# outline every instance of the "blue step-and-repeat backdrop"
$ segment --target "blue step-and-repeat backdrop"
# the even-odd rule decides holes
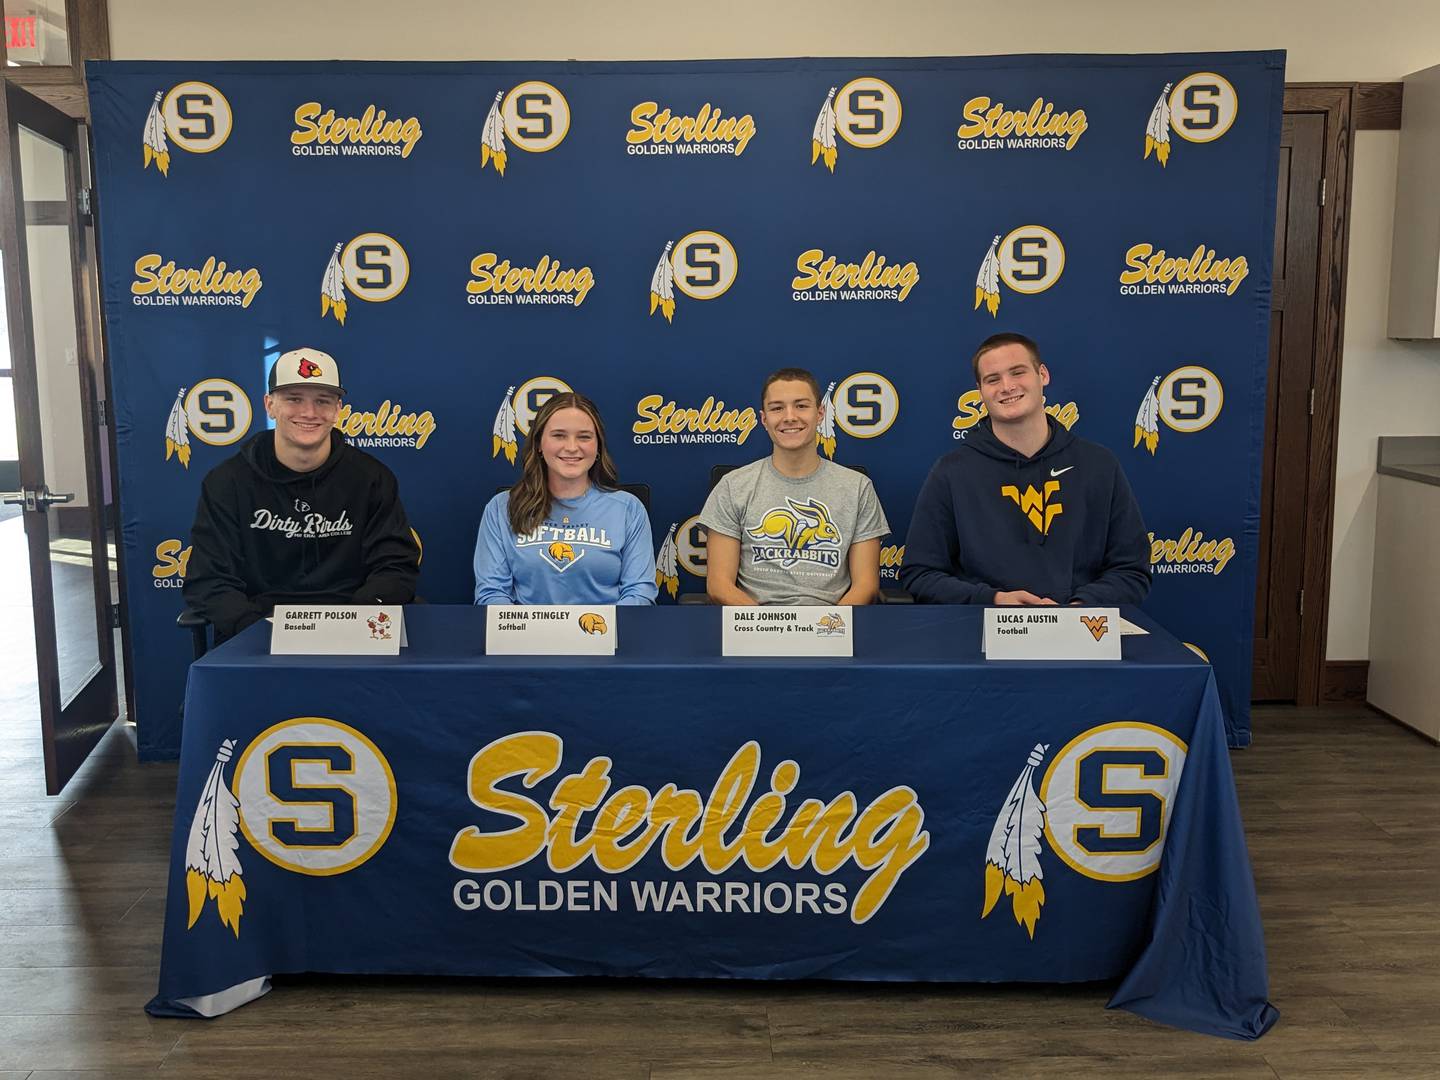
[[[894,531],[883,543],[883,574],[894,581],[915,495],[929,467],[984,416],[968,361],[979,340],[1002,328],[1037,338],[1052,373],[1047,406],[1061,422],[1119,455],[1151,529],[1154,587],[1147,608],[1216,667],[1232,744],[1249,742],[1249,693],[1283,52],[1197,54],[595,63],[120,62],[89,65],[103,266],[141,757],[176,757],[189,637],[175,628],[200,478],[264,425],[265,372],[280,351],[311,345],[337,357],[347,390],[340,430],[393,469],[423,546],[421,592],[430,602],[468,602],[475,531],[486,499],[515,476],[514,453],[546,395],[569,386],[598,400],[622,480],[648,482],[663,601],[704,587],[704,533],[695,524],[713,464],[746,462],[769,452],[755,412],[761,378],[794,363],[814,370],[831,406],[821,452],[870,471]]]

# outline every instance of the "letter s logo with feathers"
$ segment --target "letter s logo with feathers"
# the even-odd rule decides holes
[[[218,149],[228,138],[234,123],[229,102],[217,88],[207,83],[188,81],[176,85],[168,91],[158,90],[154,93],[142,130],[142,169],[148,170],[152,162],[160,175],[167,178],[172,160],[170,141],[189,153],[205,154]]]
[[[400,295],[408,283],[410,264],[408,253],[397,239],[384,233],[365,232],[346,242],[335,243],[326,263],[321,286],[321,318],[331,315],[343,327],[350,312],[347,289],[359,299],[371,303],[383,303]]]
[[[1170,138],[1172,131],[1188,142],[1199,144],[1215,141],[1225,134],[1233,124],[1238,111],[1238,97],[1232,84],[1222,76],[1211,72],[1196,72],[1175,83],[1166,82],[1149,115],[1145,131],[1143,159],[1148,161],[1152,154],[1163,169],[1168,166],[1172,146]]]
[[[1162,858],[1173,803],[1188,752],[1188,746],[1168,730],[1140,721],[1122,721],[1095,726],[1078,734],[1053,756],[1037,788],[1036,771],[1044,762],[1051,744],[1035,743],[999,810],[986,850],[981,919],[987,918],[1004,896],[1008,896],[1016,923],[1033,939],[1046,898],[1041,861],[1042,836],[1058,861],[1092,881],[1122,883],[1137,881],[1156,871]]]
[[[530,153],[542,153],[558,147],[568,133],[571,117],[568,101],[558,88],[544,81],[525,81],[506,91],[497,91],[486,115],[481,137],[481,171],[492,167],[498,176],[503,177],[510,162],[506,139],[510,139],[516,147]]]
[[[902,115],[901,98],[893,86],[883,80],[861,75],[838,88],[830,87],[822,103],[812,130],[811,149],[811,166],[822,162],[830,174],[835,174],[839,148],[837,137],[857,149],[873,149],[889,141],[899,129]]]
[[[1052,230],[1039,224],[1026,224],[1003,235],[994,235],[980,264],[975,286],[974,309],[979,310],[982,304],[993,317],[997,317],[1001,298],[1000,282],[1004,282],[1013,292],[1024,295],[1038,294],[1047,290],[1059,281],[1065,266],[1065,249],[1060,237]]]

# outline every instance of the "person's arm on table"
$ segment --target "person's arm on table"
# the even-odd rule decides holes
[[[398,494],[398,483],[390,470],[384,469],[371,487],[371,501],[362,538],[362,556],[368,576],[352,597],[356,603],[408,604],[414,599],[418,572],[419,551]]]
[[[959,541],[949,484],[937,466],[931,470],[917,498],[906,540],[905,552],[899,576],[901,585],[921,603],[974,604],[993,604],[998,602],[995,588],[985,582],[960,576],[955,572],[959,565]]]
[[[1150,563],[1150,542],[1136,501],[1124,473],[1116,462],[1106,546],[1101,573],[1094,580],[1075,590],[1071,603],[1088,606],[1110,606],[1142,603],[1151,586]]]
[[[473,563],[475,579],[474,604],[479,605],[517,604],[515,585],[510,559],[513,548],[513,535],[510,531],[508,517],[500,508],[502,498],[496,495],[486,506],[478,531]]]
[[[207,476],[203,484],[190,536],[192,547],[184,581],[183,594],[186,603],[214,626],[217,639],[229,638],[267,615],[270,609],[258,603],[247,594],[245,581],[239,572],[240,554],[235,541],[242,535],[241,526],[228,502],[227,493],[218,491],[212,476]]]
[[[878,599],[880,586],[879,565],[880,541],[878,537],[852,544],[848,552],[847,561],[852,587],[837,601],[838,605],[865,605],[874,603]]]
[[[647,512],[638,499],[626,499],[626,530],[622,553],[622,563],[618,604],[624,606],[654,605],[658,594],[652,532]]]
[[[736,584],[740,555],[740,542],[738,538],[729,536],[709,529],[706,547],[706,592],[712,602],[724,605],[755,606],[758,601]]]

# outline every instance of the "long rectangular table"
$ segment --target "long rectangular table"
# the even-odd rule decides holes
[[[615,658],[486,657],[483,608],[414,606],[406,611],[409,646],[396,658],[271,657],[263,622],[197,661],[190,671],[159,993],[147,1008],[155,1015],[218,1015],[265,992],[272,973],[318,972],[1040,982],[1120,980],[1110,1003],[1170,1025],[1248,1040],[1272,1026],[1261,926],[1213,677],[1208,665],[1136,610],[1123,614],[1152,633],[1125,638],[1121,663],[985,662],[978,608],[881,606],[854,610],[855,658],[842,660],[722,659],[718,608],[619,608]]]

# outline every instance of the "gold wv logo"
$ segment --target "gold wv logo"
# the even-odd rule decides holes
[[[1096,616],[1090,616],[1082,615],[1080,619],[1098,643],[1108,631],[1108,616],[1104,615]]]
[[[1063,504],[1050,501],[1052,496],[1058,494],[1060,487],[1059,480],[1049,480],[1044,483],[1043,491],[1037,491],[1033,485],[1028,485],[1022,494],[1017,485],[1004,485],[1000,490],[1001,495],[1014,501],[1027,518],[1042,535],[1047,535],[1053,520],[1063,512]]]

